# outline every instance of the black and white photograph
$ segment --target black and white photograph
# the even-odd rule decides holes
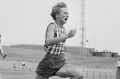
[[[120,26],[120,9],[119,0],[0,0],[0,79],[120,79],[120,36],[119,38],[120,30],[119,32]]]

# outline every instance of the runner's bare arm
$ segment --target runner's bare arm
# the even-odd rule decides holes
[[[58,37],[54,38],[54,33],[55,27],[52,23],[51,25],[49,25],[46,31],[46,36],[45,45],[52,45],[63,41],[67,39],[68,37],[68,35],[67,34],[60,37]]]
[[[63,41],[74,36],[75,36],[76,32],[76,29],[74,29],[70,30],[67,34],[63,35],[64,36],[54,38],[54,33],[55,27],[52,23],[51,25],[49,25],[46,31],[46,36],[45,45],[52,45]]]

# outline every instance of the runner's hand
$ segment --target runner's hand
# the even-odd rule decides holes
[[[75,36],[76,32],[76,29],[73,29],[69,31],[67,35],[69,39],[70,38],[72,37]]]

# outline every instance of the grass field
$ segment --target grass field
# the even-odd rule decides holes
[[[6,47],[5,46],[4,51],[8,53],[8,55],[6,59],[2,59],[4,58],[0,57],[0,79],[34,79],[35,77],[35,71],[36,67],[39,62],[43,57],[45,54],[46,53],[42,50],[31,49],[17,48]],[[114,67],[117,60],[117,58],[103,57],[95,57],[91,56],[83,57],[77,54],[72,53],[68,52],[64,54],[66,54],[66,59],[68,63],[79,65],[81,68],[81,70],[84,74],[84,79],[115,79],[115,74],[116,72],[115,67]],[[16,66],[17,68],[16,71],[13,67],[13,60],[17,61],[16,62]],[[22,61],[26,62],[26,67],[21,67],[21,65]],[[58,77],[57,77],[53,77],[50,79],[62,79]]]

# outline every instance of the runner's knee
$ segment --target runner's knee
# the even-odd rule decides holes
[[[78,78],[82,79],[83,75],[83,74],[82,70],[78,67],[76,66],[72,66],[74,67],[70,67],[68,68],[68,72],[71,76],[72,77],[80,77]]]

